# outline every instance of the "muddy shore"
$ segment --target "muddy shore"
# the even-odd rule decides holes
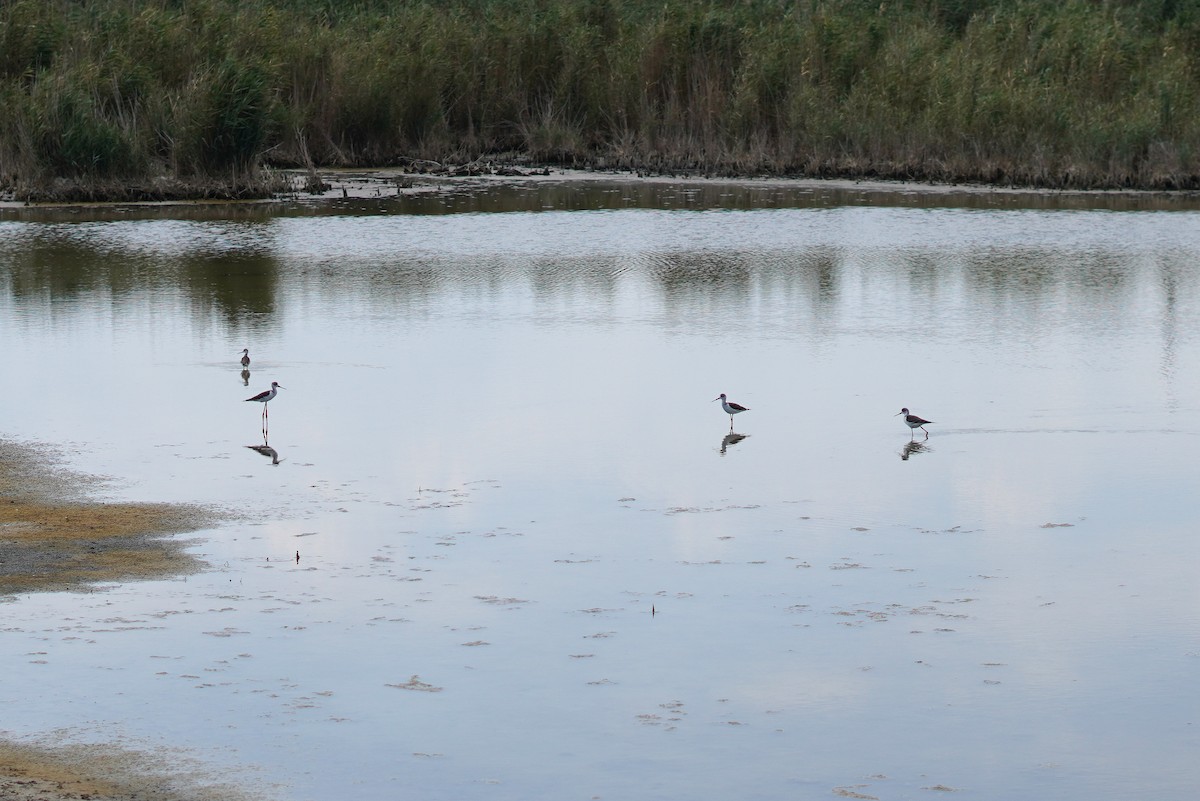
[[[1118,190],[1056,190],[1043,188],[984,184],[951,184],[859,178],[826,179],[771,176],[730,177],[681,172],[667,174],[636,171],[609,171],[560,168],[526,168],[489,164],[470,171],[430,173],[391,168],[326,170],[314,175],[293,171],[287,176],[293,191],[272,200],[334,200],[376,199],[470,187],[545,184],[582,184],[627,183],[664,186],[765,188],[813,191],[841,196],[878,195],[948,198],[1004,198],[1008,199],[1051,198],[1070,201],[1087,206],[1103,201],[1121,201],[1172,208],[1177,206],[1200,207],[1200,191]]]
[[[702,187],[728,187],[806,191],[840,198],[849,203],[859,202],[864,197],[887,197],[896,202],[917,198],[955,205],[1036,205],[1046,202],[1054,207],[1085,208],[1100,206],[1146,210],[1200,208],[1200,191],[1116,190],[1063,190],[982,184],[941,184],[875,179],[794,178],[765,176],[719,177],[684,172],[668,174],[631,171],[604,171],[561,168],[527,168],[485,163],[469,170],[426,172],[402,168],[334,169],[311,173],[300,170],[280,171],[276,183],[289,189],[257,200],[241,200],[205,198],[109,202],[24,202],[0,195],[0,219],[65,219],[126,217],[131,207],[189,209],[217,206],[246,208],[282,203],[374,200],[468,189],[505,186],[615,184]]]
[[[202,767],[190,766],[169,756],[147,754],[109,745],[58,746],[42,743],[18,743],[6,740],[0,730],[0,801],[250,801],[261,797],[230,786],[211,781]]]
[[[214,525],[222,515],[216,511],[188,505],[105,502],[94,497],[105,484],[102,478],[78,474],[59,465],[45,446],[0,440],[0,603],[19,603],[18,594],[45,591],[99,591],[103,583],[174,576],[199,570],[205,565],[185,550],[190,542],[178,535]],[[245,797],[232,790],[205,788],[150,755],[115,747],[59,746],[51,736],[35,743],[14,741],[0,730],[0,801],[66,801],[73,798],[94,801],[226,801]]]
[[[104,480],[75,473],[59,465],[44,447],[23,443],[0,441],[0,601],[14,594],[36,591],[93,589],[96,584],[133,579],[159,578],[196,571],[204,565],[184,550],[191,543],[174,535],[210,526],[221,516],[217,511],[188,505],[105,502],[94,497]]]

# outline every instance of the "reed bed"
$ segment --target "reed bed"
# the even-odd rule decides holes
[[[791,175],[978,182],[1056,188],[1196,189],[1200,185],[1200,5],[1192,0],[776,0],[274,0],[3,0],[0,4],[0,186],[21,197],[251,195],[275,190],[275,168],[470,164],[486,158],[585,167],[718,175]]]

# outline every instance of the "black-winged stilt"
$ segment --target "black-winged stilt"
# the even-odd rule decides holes
[[[247,369],[250,363],[250,359],[248,353],[248,348],[243,350],[241,360],[242,367]]]
[[[922,427],[933,422],[910,413],[909,408],[903,408],[895,416],[904,415],[903,421],[912,431],[912,433],[915,437],[915,429],[920,428],[925,432],[925,438],[928,438],[928,431]]]
[[[269,390],[260,393],[250,398],[245,399],[247,403],[251,401],[263,403],[263,417],[268,416],[268,411],[267,404],[277,395],[277,390],[284,388],[274,381],[273,381]]]
[[[749,408],[736,403],[728,401],[725,393],[721,393],[718,397],[713,399],[713,401],[720,400],[723,408],[726,413],[730,415],[731,427],[731,431],[733,428],[733,415],[749,410]]]

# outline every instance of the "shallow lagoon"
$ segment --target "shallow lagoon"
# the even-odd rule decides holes
[[[1200,213],[998,199],[948,198],[610,184],[584,187],[503,188],[199,214],[146,211],[0,220],[0,369],[6,377],[0,436],[36,442],[74,469],[113,477],[110,497],[208,503],[246,516],[199,535],[195,548],[212,570],[174,580],[14,598],[4,604],[0,731],[180,751],[279,799],[576,799],[981,798],[1186,798],[1200,782],[1195,674],[1200,657],[1194,450],[1200,441]],[[285,387],[272,405],[266,456],[259,405],[242,402],[275,380]],[[914,441],[895,413],[903,406],[937,422]],[[711,399],[723,391],[752,410],[731,421]],[[247,381],[236,359],[245,346],[253,359]]]

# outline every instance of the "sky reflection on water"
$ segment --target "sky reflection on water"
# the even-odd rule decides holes
[[[0,435],[44,443],[77,469],[116,477],[108,492],[126,499],[210,502],[251,515],[206,534],[198,547],[214,570],[176,581],[124,585],[102,593],[24,596],[6,604],[2,729],[21,736],[55,730],[193,749],[218,763],[255,767],[283,799],[386,798],[790,798],[853,794],[918,799],[950,787],[976,798],[1181,798],[1195,786],[1197,633],[1194,452],[1200,432],[1197,213],[835,206],[767,209],[617,209],[459,214],[285,215],[254,220],[0,221],[0,369],[8,378]],[[271,404],[270,459],[261,455],[260,406],[242,402],[276,380],[288,388]],[[937,422],[917,449],[895,413],[903,406]],[[732,443],[717,392],[746,405]],[[253,360],[247,384],[236,361],[246,346]]]

